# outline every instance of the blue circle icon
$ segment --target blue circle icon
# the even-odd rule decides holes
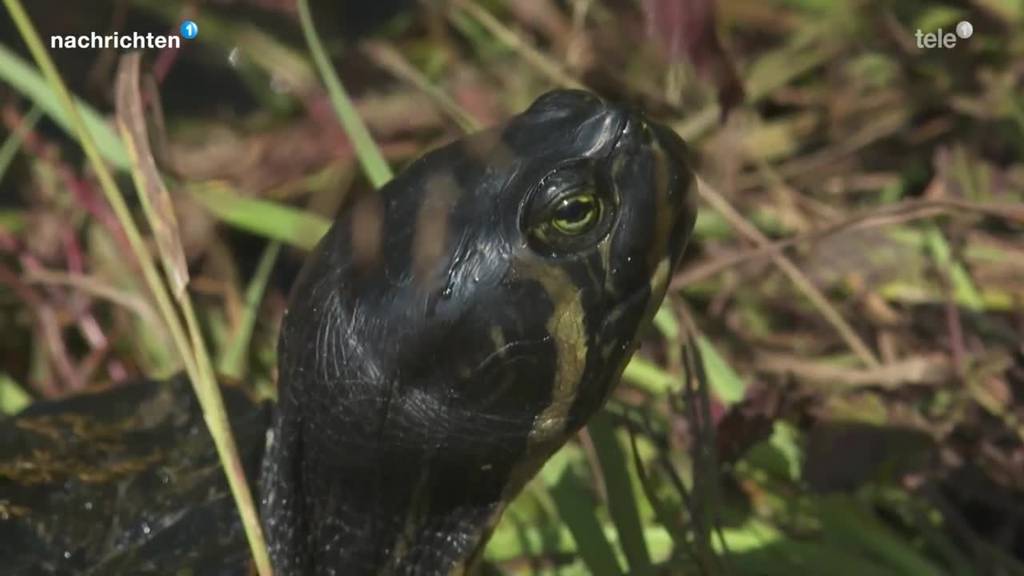
[[[190,20],[186,20],[181,23],[180,28],[180,35],[184,38],[188,40],[194,39],[198,34],[198,25],[194,21]]]

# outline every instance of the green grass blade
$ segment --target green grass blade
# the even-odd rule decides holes
[[[935,262],[948,276],[955,301],[962,303],[972,311],[979,312],[984,310],[985,304],[983,299],[964,266],[953,258],[951,249],[940,229],[932,223],[926,230],[925,235],[926,244]]]
[[[11,133],[0,148],[0,181],[2,181],[10,165],[13,161],[21,147],[25,135],[32,130],[42,115],[42,109],[38,106],[34,106],[25,116],[15,131]]]
[[[330,226],[330,221],[319,216],[269,201],[243,197],[234,192],[225,184],[198,185],[190,190],[195,198],[217,218],[241,229],[306,250],[311,249]],[[7,81],[49,116],[73,138],[77,135],[66,111],[60,107],[60,99],[39,71],[0,44],[0,79]],[[118,135],[103,119],[102,115],[78,99],[74,98],[79,113],[96,142],[99,154],[116,169],[128,170],[130,165],[126,148]]]
[[[129,209],[124,197],[102,155],[88,123],[76,104],[20,0],[4,0],[5,5],[20,34],[50,87],[49,91],[66,115],[69,132],[76,136],[108,202],[126,234],[130,247],[170,332],[199,399],[232,493],[240,514],[258,572],[263,576],[269,576],[272,572],[266,545],[230,428],[227,422],[223,403],[199,334],[189,298],[186,292],[179,302],[188,325],[188,334],[181,324],[181,320]],[[125,149],[121,148],[121,156],[128,159]]]
[[[853,555],[877,559],[889,567],[896,573],[908,576],[921,576],[942,574],[946,573],[924,556],[902,537],[875,517],[864,507],[848,496],[833,496],[822,499],[819,512],[826,541],[834,542],[836,546],[845,548]]]
[[[679,379],[661,368],[656,364],[635,355],[628,364],[622,375],[624,380],[653,394],[660,395],[676,391],[680,387]]]
[[[655,480],[647,469],[639,453],[636,434],[630,429],[630,452],[634,468],[637,472],[638,481],[643,492],[654,513],[656,520],[667,531],[676,549],[685,552],[692,558],[696,557],[688,535],[690,531],[685,523],[690,519],[677,511],[686,509],[685,500],[688,495],[684,488],[676,493],[677,501],[669,502],[659,496]]]
[[[219,219],[240,229],[306,250],[311,250],[330,227],[331,222],[321,216],[271,201],[244,197],[237,194],[228,187],[217,183],[210,183],[192,186],[187,189],[193,198]]]
[[[245,375],[247,364],[247,353],[267,284],[279,253],[281,244],[277,242],[271,242],[264,250],[259,261],[255,272],[246,290],[244,301],[244,311],[239,325],[222,354],[218,365],[220,373],[235,380],[241,380]]]
[[[8,48],[0,43],[0,78],[9,84],[37,106],[71,136],[75,138],[76,131],[69,113],[61,103],[61,99],[39,71]],[[92,136],[98,150],[105,160],[118,169],[126,170],[129,165],[127,153],[118,135],[106,121],[103,116],[76,97],[71,97],[86,128]]]
[[[369,180],[375,188],[380,188],[391,179],[393,175],[380,150],[370,135],[368,130],[356,111],[350,97],[336,73],[316,32],[307,0],[298,0],[298,8],[301,26],[316,66],[325,84],[331,101],[336,113],[352,143],[358,158]]]
[[[607,493],[609,511],[618,533],[620,543],[629,565],[631,576],[648,576],[654,573],[647,543],[645,539],[634,487],[628,471],[631,464],[617,437],[609,414],[601,411],[587,426],[596,451]]]
[[[621,576],[623,573],[609,541],[602,528],[600,519],[596,516],[594,502],[587,494],[588,488],[573,471],[571,467],[566,467],[557,483],[551,489],[560,516],[570,531],[576,543],[577,550],[593,576]]]

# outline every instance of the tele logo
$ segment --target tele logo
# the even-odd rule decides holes
[[[970,22],[963,20],[958,23],[955,28],[955,32],[944,32],[942,28],[932,32],[926,33],[919,29],[916,30],[915,35],[917,47],[921,49],[928,48],[954,48],[959,40],[965,40],[969,38],[973,35],[973,26]]]

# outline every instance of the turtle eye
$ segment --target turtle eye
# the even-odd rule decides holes
[[[591,161],[579,161],[559,166],[541,179],[528,198],[522,217],[521,224],[530,246],[536,251],[547,256],[556,257],[585,251],[601,242],[610,231],[616,205],[612,191],[601,186],[595,175],[595,167]]]
[[[580,193],[563,198],[556,203],[550,222],[551,227],[563,234],[571,236],[577,236],[588,232],[599,222],[602,210],[602,201],[593,193]]]

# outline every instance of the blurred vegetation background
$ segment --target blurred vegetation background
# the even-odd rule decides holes
[[[334,2],[311,1],[312,19],[358,114],[393,170],[473,127],[498,123],[553,87],[585,87],[639,105],[686,137],[699,156],[702,208],[685,267],[607,411],[553,460],[510,508],[487,550],[488,572],[512,574],[842,574],[917,575],[1024,574],[1024,169],[1024,1],[768,0],[489,0]],[[307,250],[351,199],[372,192],[381,174],[363,168],[367,143],[348,138],[310,55],[294,0],[33,0],[26,7],[41,36],[134,31],[173,35],[186,17],[198,23],[200,35],[177,50],[150,51],[141,65],[151,147],[170,193],[191,278],[189,288],[219,379],[273,397],[277,329],[290,285]],[[180,372],[182,364],[126,239],[54,91],[37,69],[11,19],[0,20],[0,414],[14,414],[28,403]],[[114,50],[50,50],[60,75],[74,93],[100,154],[130,192],[129,159],[112,119],[119,54]],[[950,48],[919,48],[916,32],[952,31],[963,20],[974,30]],[[128,206],[141,214],[141,201],[131,192]]]

